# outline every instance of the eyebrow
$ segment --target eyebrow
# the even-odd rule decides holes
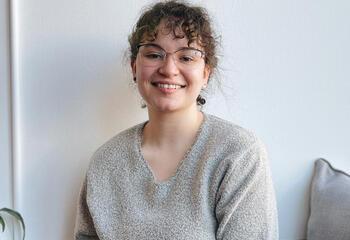
[[[148,46],[153,46],[159,48],[165,52],[168,53],[168,52],[163,49],[160,45],[153,43],[142,43],[138,45],[137,44],[137,49],[138,49],[143,46],[147,45]],[[201,50],[196,48],[190,47],[182,47],[173,52],[177,52],[177,51],[185,49],[190,50],[194,50],[202,52],[203,54],[205,53]]]

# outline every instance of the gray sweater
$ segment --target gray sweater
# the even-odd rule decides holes
[[[124,239],[128,240],[157,239],[168,239],[189,240],[197,239],[278,240],[278,227],[275,197],[266,151],[262,142],[251,132],[241,127],[215,116],[204,113],[204,119],[198,131],[195,141],[180,164],[175,174],[165,182],[156,182],[151,171],[141,153],[141,141],[144,122],[121,132],[101,146],[93,155],[80,192],[74,236],[76,240],[90,239],[109,240]]]

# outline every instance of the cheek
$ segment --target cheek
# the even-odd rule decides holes
[[[151,76],[154,72],[155,71],[151,68],[147,68],[143,67],[144,68],[138,68],[138,71],[136,73],[137,79],[143,82],[146,82],[151,81]]]
[[[203,69],[195,69],[190,71],[185,74],[184,73],[184,77],[188,80],[189,84],[194,85],[201,87],[201,86],[205,81],[205,74]]]
[[[143,97],[151,86],[150,81],[151,83],[153,71],[149,68],[138,68],[136,72],[137,84],[138,90]]]

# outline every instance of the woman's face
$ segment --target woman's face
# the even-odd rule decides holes
[[[139,92],[147,104],[149,111],[166,112],[171,112],[184,110],[192,108],[196,109],[196,100],[203,85],[207,84],[210,72],[209,68],[205,63],[204,58],[202,58],[193,66],[189,67],[182,64],[175,60],[175,54],[167,54],[165,58],[161,63],[151,66],[145,63],[140,51],[145,50],[140,48],[139,52],[135,61],[131,63],[132,70],[137,83]],[[156,40],[142,43],[151,43],[161,48],[168,53],[173,53],[179,49],[188,47],[188,38],[175,38],[171,30],[165,30],[161,22]],[[198,44],[194,43],[190,47],[203,50]],[[152,56],[152,58],[158,55]],[[177,85],[171,86],[168,85]]]

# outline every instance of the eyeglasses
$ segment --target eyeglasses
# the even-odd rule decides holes
[[[145,66],[155,67],[163,65],[165,61],[167,56],[172,55],[174,61],[178,67],[191,68],[198,66],[201,62],[204,57],[204,52],[198,49],[189,47],[184,47],[179,49],[174,52],[170,53],[166,51],[156,44],[150,43],[142,44],[137,46],[138,50],[138,53],[140,53],[141,63]]]

